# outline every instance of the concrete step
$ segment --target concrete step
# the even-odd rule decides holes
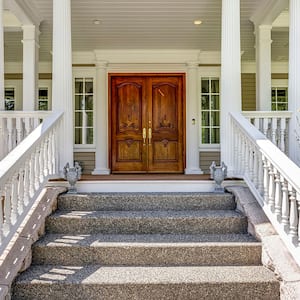
[[[35,266],[20,276],[13,287],[13,295],[12,299],[17,300],[53,300],[88,299],[123,300],[136,299],[145,300],[162,299],[166,300],[183,299],[187,300],[212,299],[241,299],[245,300],[262,299],[279,299],[279,283],[275,278],[273,273],[263,267],[254,266],[240,267],[136,267],[108,267],[96,265],[86,266]]]
[[[216,234],[231,233],[247,233],[247,221],[246,217],[236,211],[216,210],[197,210],[195,211],[59,211],[47,218],[46,225],[46,230],[51,233],[91,234],[101,233],[110,234],[139,234],[158,233],[162,234],[169,233],[194,234],[208,234],[212,233]]]
[[[65,194],[60,196],[58,202],[58,208],[62,210],[94,210],[92,211],[101,210],[115,211],[130,210],[136,211],[145,210],[194,210],[207,209],[212,210],[223,209],[235,209],[236,205],[232,195],[228,193],[221,194],[209,193],[92,193],[90,194],[79,194],[73,195]]]
[[[257,242],[250,236],[246,234],[218,235],[105,235],[75,235],[49,234],[34,245],[33,250],[33,264],[62,265],[73,265],[75,266],[87,264],[142,266],[164,266],[168,265],[172,266],[179,265],[183,266],[242,265],[259,265],[261,262],[261,244]]]

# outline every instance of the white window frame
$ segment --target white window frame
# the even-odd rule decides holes
[[[13,110],[11,111],[16,111],[17,110],[17,106],[16,91],[16,87],[14,86],[5,86],[4,89],[4,98],[5,104],[3,105],[7,106],[6,105],[5,90],[8,89],[13,89],[14,95],[14,100],[13,98],[14,106],[14,110]],[[6,110],[5,108],[5,111],[10,111],[12,110]]]
[[[74,134],[74,152],[95,152],[96,150],[96,137],[97,139],[96,132],[96,109],[97,103],[96,94],[97,96],[96,89],[96,72],[95,68],[73,68],[73,82],[72,80],[73,88],[73,106],[74,122],[73,126]],[[75,79],[77,78],[92,78],[93,80],[93,144],[75,144]]]
[[[40,79],[38,85],[38,96],[36,102],[36,109],[39,110],[39,100],[40,102],[39,95],[39,90],[42,89],[47,89],[48,91],[48,100],[47,98],[48,104],[48,111],[51,111],[52,109],[52,80],[50,79]]]
[[[220,120],[221,118],[221,68],[212,66],[213,67],[201,67],[200,65],[199,70],[199,76],[198,80],[199,84],[198,93],[199,96],[198,101],[199,105],[198,106],[198,112],[199,120],[198,124],[199,134],[199,151],[216,152],[220,151],[220,144],[203,144],[202,141],[202,107],[201,103],[202,99],[201,100],[202,92],[202,79],[205,78],[218,78],[219,80],[219,87],[220,115]],[[220,126],[221,128],[221,124],[220,122]]]
[[[287,89],[288,91],[288,79],[272,79],[271,86],[272,91],[274,89],[272,88],[279,89]],[[271,97],[271,110],[272,108],[272,95]],[[288,111],[288,108],[287,109]]]

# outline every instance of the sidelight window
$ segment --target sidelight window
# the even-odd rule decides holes
[[[38,110],[45,110],[45,111],[49,110],[49,94],[48,87],[40,87],[38,91]]]
[[[94,95],[93,78],[85,77],[81,78],[75,78],[75,144],[80,145],[90,145],[94,143]]]
[[[220,144],[220,101],[219,82],[219,78],[213,77],[207,77],[201,79],[201,138],[202,144]]]

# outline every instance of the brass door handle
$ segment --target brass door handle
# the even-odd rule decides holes
[[[146,145],[146,141],[147,135],[146,128],[143,128],[143,145]]]
[[[149,128],[148,131],[148,137],[149,145],[151,145],[152,135],[152,128]]]

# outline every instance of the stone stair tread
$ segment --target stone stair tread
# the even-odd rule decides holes
[[[278,283],[275,277],[274,273],[262,266],[191,266],[187,267],[183,266],[146,267],[136,266],[107,266],[95,265],[73,266],[59,266],[40,265],[32,267],[17,278],[16,284],[30,283],[51,284],[55,283],[66,284],[140,284],[199,283],[227,283],[225,282],[246,283],[271,282]]]
[[[48,218],[73,218],[77,219],[102,218],[107,218],[111,219],[116,218],[126,218],[130,219],[139,218],[221,218],[246,218],[240,212],[231,210],[206,210],[192,211],[190,210],[176,211],[171,210],[161,211],[114,211],[61,211],[56,212]]]
[[[194,246],[213,245],[217,247],[219,246],[242,245],[248,246],[255,245],[261,245],[261,243],[256,241],[254,237],[248,234],[170,234],[72,234],[52,234],[48,233],[33,246],[36,247],[40,247],[44,246],[53,247],[84,247],[88,246],[93,247],[104,247],[108,246],[113,247],[123,246],[131,247],[129,246],[135,247],[139,246],[144,247],[181,247]]]
[[[234,209],[236,205],[232,195],[228,193],[221,194],[207,193],[93,193],[89,194],[75,194],[77,195],[64,194],[59,197],[58,206],[61,209],[102,210],[159,210],[168,209],[172,210],[191,209]]]

